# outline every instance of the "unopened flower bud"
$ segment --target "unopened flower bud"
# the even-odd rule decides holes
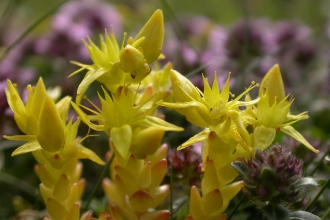
[[[120,68],[124,71],[130,73],[133,79],[139,75],[141,75],[145,77],[151,70],[148,64],[147,64],[142,52],[131,45],[127,44],[126,47],[122,48],[119,54],[120,60]]]
[[[142,28],[135,38],[135,41],[142,37],[146,37],[145,38],[141,45],[143,51],[144,57],[146,60],[148,64],[149,64],[155,61],[160,56],[162,47],[163,46],[164,32],[164,26],[163,15],[162,11],[158,9],[154,13],[144,26]]]

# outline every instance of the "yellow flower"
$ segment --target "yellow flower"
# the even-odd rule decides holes
[[[302,135],[291,126],[293,124],[298,121],[308,119],[307,111],[297,115],[291,115],[290,110],[291,104],[293,103],[293,99],[289,99],[289,95],[285,96],[285,92],[280,70],[278,65],[274,65],[265,76],[261,83],[259,93],[260,99],[257,105],[256,112],[257,121],[257,125],[254,131],[254,144],[255,148],[260,148],[263,150],[271,145],[274,139],[277,131],[279,130],[292,137],[301,143],[314,152],[318,153],[319,151],[309,144]]]
[[[8,88],[6,92],[9,105],[14,113],[14,117],[21,131],[27,135],[4,136],[5,139],[27,142],[15,150],[11,155],[14,156],[25,153],[34,152],[35,159],[42,158],[49,158],[48,163],[51,163],[55,167],[61,167],[70,159],[74,156],[78,158],[88,158],[100,164],[104,164],[104,162],[96,155],[91,151],[80,144],[81,141],[75,141],[80,121],[78,120],[73,124],[71,119],[67,125],[65,125],[65,121],[70,104],[70,97],[66,97],[59,101],[57,104],[48,96],[42,80],[40,78],[36,87],[27,86],[28,94],[28,99],[25,105],[16,90],[13,84],[8,80]],[[42,157],[38,157],[38,154],[42,154]]]
[[[141,104],[136,103],[136,93],[135,93],[127,87],[119,87],[112,97],[103,89],[105,98],[99,96],[101,104],[101,109],[97,108],[97,111],[81,106],[83,108],[93,113],[93,115],[87,115],[80,109],[78,105],[72,102],[72,105],[84,123],[85,123],[91,128],[98,131],[103,131],[112,138],[113,143],[115,150],[123,160],[127,160],[130,152],[130,148],[132,144],[139,149],[144,149],[145,145],[140,147],[136,146],[146,142],[139,139],[146,135],[142,135],[144,129],[150,128],[147,133],[157,133],[154,140],[158,140],[163,135],[158,132],[167,131],[180,131],[184,130],[161,119],[147,114],[149,108],[153,106],[153,102],[149,101]],[[136,156],[143,157],[139,152]],[[136,153],[136,149],[131,151]],[[97,121],[97,123],[93,123],[93,121]]]
[[[193,86],[189,80],[176,71],[172,70],[170,74],[172,83],[173,96],[176,102],[175,103],[171,103],[160,101],[158,103],[159,105],[175,109],[180,113],[186,116],[186,119],[193,124],[200,127],[208,127],[204,131],[196,135],[183,144],[178,149],[184,148],[201,141],[206,138],[210,130],[218,132],[223,129],[228,130],[228,124],[224,123],[229,118],[233,123],[245,142],[249,143],[249,134],[240,120],[240,111],[237,107],[251,105],[257,103],[258,99],[249,101],[247,102],[239,101],[242,97],[252,89],[258,85],[256,84],[251,86],[233,100],[229,100],[231,94],[229,88],[229,82],[230,78],[229,75],[226,82],[220,93],[216,74],[211,88],[209,84],[207,78],[203,77],[204,85],[204,93],[197,88]]]
[[[226,219],[226,217],[223,213],[227,208],[231,199],[240,191],[243,186],[243,182],[241,181],[237,182],[227,185],[219,179],[217,171],[212,160],[207,162],[204,174],[204,177],[202,181],[202,193],[203,197],[201,197],[196,187],[194,185],[191,189],[190,202],[190,215],[187,219],[199,220],[208,219]]]
[[[110,201],[111,213],[116,219],[147,219],[154,220],[168,219],[170,213],[166,210],[161,210],[155,211],[153,210],[166,199],[170,189],[168,185],[160,185],[166,173],[167,169],[166,155],[168,149],[167,145],[163,145],[152,155],[147,157],[143,160],[135,158],[132,154],[125,165],[121,164],[117,157],[116,157],[112,166],[111,176],[113,176],[112,180],[108,179],[103,180],[102,185],[106,195]]]
[[[105,31],[105,39],[100,35],[100,49],[88,38],[89,44],[85,42],[84,43],[88,50],[91,58],[94,64],[90,65],[83,64],[76,62],[71,62],[81,67],[81,68],[70,75],[71,76],[82,71],[82,70],[87,69],[88,71],[78,88],[76,102],[80,103],[82,97],[89,86],[93,81],[97,80],[104,84],[109,90],[114,91],[119,86],[126,84],[138,83],[150,73],[151,69],[148,65],[153,62],[160,56],[163,43],[164,31],[163,14],[161,10],[156,10],[154,13],[135,38],[128,38],[126,47],[122,45],[120,49],[111,28],[110,33],[110,37]]]

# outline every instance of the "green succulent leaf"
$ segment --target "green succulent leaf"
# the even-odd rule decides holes
[[[318,183],[313,178],[307,177],[303,177],[305,178],[302,178],[293,183],[293,188],[298,188],[306,186],[318,186]]]
[[[291,213],[289,219],[300,220],[320,220],[321,218],[311,213],[304,211],[296,211]]]

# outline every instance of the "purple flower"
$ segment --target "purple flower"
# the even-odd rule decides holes
[[[191,148],[186,148],[179,151],[175,149],[170,149],[168,154],[167,157],[167,161],[172,165],[167,168],[171,169],[172,166],[172,174],[176,181],[192,186],[193,185],[197,185],[197,187],[200,183],[200,175],[202,174],[201,167],[201,155],[195,151]],[[171,175],[170,170],[168,172],[168,176]]]
[[[305,188],[302,179],[302,175],[303,161],[291,154],[288,148],[284,148],[279,145],[275,145],[263,152],[257,150],[255,157],[243,162],[244,172],[243,180],[245,184],[243,192],[260,207],[270,204],[277,205],[282,205],[296,209],[306,203]],[[295,184],[301,180],[301,184]]]
[[[103,33],[105,28],[109,29],[111,25],[116,35],[117,34],[121,33],[121,28],[122,18],[115,8],[109,4],[93,0],[78,0],[74,1],[71,1],[63,5],[53,19],[52,24],[52,30],[48,35],[37,40],[35,46],[35,50],[38,54],[47,55],[80,61],[89,61],[89,56],[87,50],[82,42],[82,38],[86,40],[87,36],[92,37],[97,33],[98,34]]]

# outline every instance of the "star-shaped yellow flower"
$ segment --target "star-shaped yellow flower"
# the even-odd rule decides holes
[[[78,88],[76,102],[79,103],[88,87],[93,81],[97,80],[104,84],[108,89],[114,92],[118,86],[122,86],[125,84],[139,83],[143,79],[150,73],[151,69],[149,65],[160,57],[163,43],[164,33],[164,29],[163,14],[161,10],[156,10],[134,39],[130,37],[127,41],[127,45],[119,47],[111,28],[110,31],[110,37],[106,31],[105,33],[105,37],[100,36],[100,49],[88,38],[89,44],[84,42],[88,50],[93,63],[92,65],[83,64],[76,62],[71,62],[73,63],[81,67],[81,68],[70,75],[71,76],[82,71],[82,70],[87,69],[88,71]]]
[[[260,99],[257,105],[256,111],[257,125],[254,131],[254,146],[262,149],[262,150],[270,146],[274,139],[277,131],[281,131],[297,140],[311,150],[316,153],[320,152],[309,144],[301,134],[291,126],[293,124],[298,121],[308,119],[307,111],[297,115],[291,115],[290,110],[291,104],[293,103],[293,99],[288,96],[290,95],[285,96],[285,92],[280,70],[278,65],[274,65],[265,76],[261,83],[259,93]]]
[[[36,159],[49,158],[48,162],[52,164],[55,167],[60,167],[73,157],[82,158],[88,158],[99,164],[104,164],[104,162],[94,153],[80,144],[81,140],[75,140],[77,133],[80,120],[78,120],[73,124],[71,119],[66,125],[65,123],[71,99],[70,97],[66,97],[55,104],[53,100],[48,96],[45,87],[41,78],[40,78],[35,88],[31,86],[27,86],[28,94],[28,99],[26,104],[24,104],[13,84],[8,79],[8,89],[6,89],[6,94],[9,105],[14,113],[14,117],[20,129],[26,135],[4,136],[5,139],[27,142],[16,149],[11,155],[14,156],[29,152],[33,152]],[[43,156],[37,156],[41,154]]]

